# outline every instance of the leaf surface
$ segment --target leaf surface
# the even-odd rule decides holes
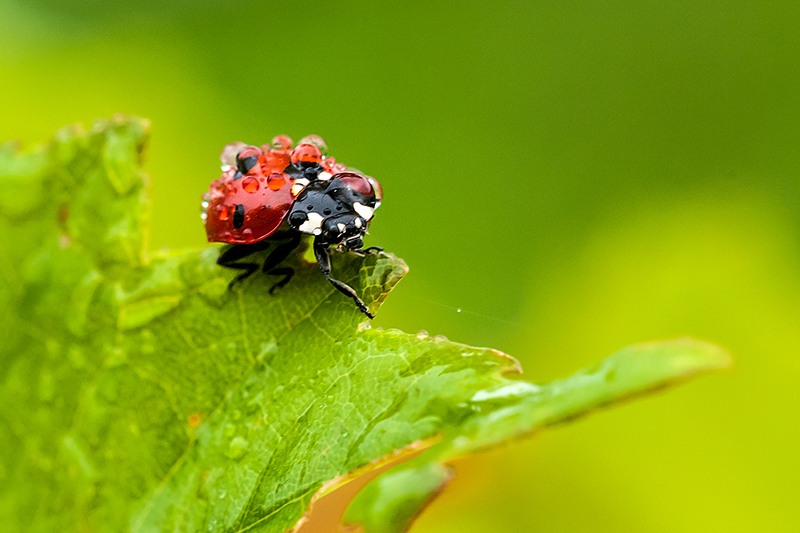
[[[690,340],[626,349],[597,367],[556,383],[537,385],[517,380],[517,361],[495,350],[471,347],[438,338],[372,329],[350,301],[335,292],[300,250],[286,261],[297,274],[275,297],[268,294],[274,279],[256,274],[232,291],[226,287],[236,273],[216,266],[218,246],[149,255],[146,248],[147,182],[140,165],[149,127],[145,121],[121,118],[98,123],[92,130],[65,129],[47,146],[26,151],[9,144],[0,148],[0,229],[7,237],[0,245],[0,377],[3,385],[0,394],[0,521],[13,530],[253,531],[280,532],[294,528],[316,496],[330,491],[336,484],[409,448],[426,450],[407,463],[379,477],[355,500],[348,517],[370,531],[401,531],[448,477],[444,462],[688,376],[727,364],[727,356],[717,348]],[[360,256],[335,254],[333,272],[354,286],[374,312],[407,270],[403,261],[389,254]]]

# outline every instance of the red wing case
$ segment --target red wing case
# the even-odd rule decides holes
[[[253,146],[242,149],[252,151],[258,162],[244,174],[233,167],[224,171],[220,178],[211,183],[210,188],[203,199],[205,225],[208,241],[238,244],[251,244],[262,240],[273,234],[278,229],[288,213],[295,198],[292,194],[293,178],[283,172],[290,162],[290,154],[284,150],[262,150]]]

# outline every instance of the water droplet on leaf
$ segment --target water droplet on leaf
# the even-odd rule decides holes
[[[232,459],[237,460],[241,459],[247,452],[249,447],[248,441],[244,437],[239,436],[232,438],[227,452],[227,456]]]

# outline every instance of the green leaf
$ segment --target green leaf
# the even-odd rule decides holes
[[[0,232],[9,237],[0,243],[0,381],[0,521],[8,530],[61,531],[287,531],[301,519],[315,497],[409,449],[426,451],[376,480],[355,502],[348,516],[370,531],[401,531],[447,479],[446,461],[573,417],[594,408],[727,363],[727,355],[712,346],[690,341],[648,345],[624,350],[598,367],[559,382],[538,386],[508,377],[520,370],[512,358],[493,350],[466,346],[441,339],[377,330],[305,260],[301,249],[286,261],[297,274],[275,297],[269,295],[269,276],[255,275],[232,291],[226,287],[235,273],[215,265],[219,247],[149,255],[146,250],[147,186],[139,165],[149,129],[144,121],[116,117],[89,130],[64,129],[49,146],[23,151],[9,144],[0,148]],[[333,271],[355,287],[374,312],[407,270],[403,261],[389,254],[360,256],[336,254]]]
[[[405,531],[413,519],[449,479],[449,473],[442,465],[455,458],[531,433],[544,427],[571,420],[596,408],[626,399],[688,378],[700,372],[728,367],[730,358],[722,349],[710,344],[685,339],[677,341],[644,344],[627,348],[611,356],[595,368],[584,370],[564,380],[542,385],[507,379],[493,387],[477,391],[468,401],[475,412],[470,418],[444,431],[444,438],[432,448],[401,467],[382,475],[361,492],[348,510],[347,521],[362,525],[366,533],[384,533]]]

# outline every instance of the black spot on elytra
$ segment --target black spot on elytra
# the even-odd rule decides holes
[[[233,225],[235,228],[239,228],[243,226],[245,214],[244,204],[237,204],[234,211],[233,216]]]
[[[258,163],[258,158],[255,156],[250,156],[242,158],[237,157],[237,167],[239,171],[244,175]]]

